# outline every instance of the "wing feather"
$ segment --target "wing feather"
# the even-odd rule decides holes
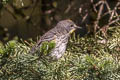
[[[35,46],[34,45],[30,51],[31,54],[35,53],[41,46],[42,42],[48,41],[48,42],[56,39],[57,36],[54,36],[57,34],[55,28],[52,29],[43,35],[40,39]]]

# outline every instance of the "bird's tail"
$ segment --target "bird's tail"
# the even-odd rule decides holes
[[[39,47],[40,49],[40,44],[39,46],[37,45],[36,45],[32,47],[29,52],[31,54],[33,54],[38,51]]]
[[[30,54],[34,54],[37,50],[36,48],[38,47],[35,46],[31,48],[29,52]]]

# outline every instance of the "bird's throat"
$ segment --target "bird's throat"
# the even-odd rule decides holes
[[[73,29],[68,33],[72,34],[75,30],[76,29]]]

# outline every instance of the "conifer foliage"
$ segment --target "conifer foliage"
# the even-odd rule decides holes
[[[108,39],[106,39],[103,37],[98,35],[96,36],[97,38],[96,39],[92,37],[85,36],[80,38],[79,37],[75,38],[74,35],[70,40],[68,45],[67,50],[65,54],[60,60],[53,62],[49,62],[43,58],[44,59],[40,59],[38,55],[32,56],[34,55],[29,54],[30,47],[24,44],[25,43],[20,43],[14,40],[10,41],[4,46],[1,43],[0,46],[0,80],[119,80],[120,78],[120,44],[120,27],[118,26],[116,27],[112,27],[108,29]]]

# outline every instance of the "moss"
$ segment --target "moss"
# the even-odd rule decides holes
[[[0,55],[0,80],[45,80],[118,80],[120,79],[119,75],[120,75],[120,52],[119,54],[120,48],[120,44],[119,46],[120,40],[120,27],[115,27],[114,31],[108,35],[108,39],[107,40],[102,37],[99,34],[95,40],[91,35],[91,37],[85,36],[81,38],[71,38],[68,45],[67,50],[64,56],[59,60],[55,62],[47,62],[46,60],[40,59],[39,60],[39,56],[34,56],[30,54],[29,53],[30,47],[24,44],[25,43],[20,43],[16,41],[9,41],[3,48],[2,44],[0,47],[2,47],[1,51],[2,55]],[[108,32],[112,30],[110,28]]]

